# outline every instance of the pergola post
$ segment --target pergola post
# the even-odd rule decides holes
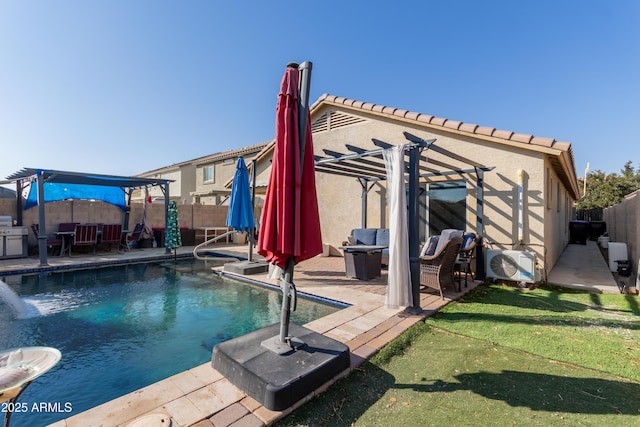
[[[475,280],[484,280],[485,276],[484,256],[482,240],[484,235],[483,224],[483,176],[484,172],[481,168],[476,168],[477,180],[477,189],[476,200],[477,204],[476,209],[476,232],[480,237],[480,241],[476,248],[476,270]]]
[[[38,245],[40,266],[48,266],[47,253],[47,236],[45,219],[44,184],[44,174],[41,172],[36,175],[38,206],[38,219],[39,223],[38,227],[39,231],[38,236]]]
[[[419,158],[420,150],[417,145],[409,150],[409,173],[408,204],[408,225],[410,274],[412,289],[412,303],[411,312],[418,313],[422,311],[420,301],[420,269],[419,248],[419,202]]]

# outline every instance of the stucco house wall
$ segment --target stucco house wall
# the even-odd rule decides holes
[[[425,140],[436,138],[435,145],[470,160],[495,169],[484,173],[482,233],[487,248],[528,250],[536,253],[541,267],[547,272],[552,268],[568,242],[568,224],[573,204],[577,196],[577,182],[570,144],[547,138],[542,138],[429,116],[327,95],[323,95],[311,108],[314,149],[316,156],[330,157],[337,153],[350,154],[347,144],[369,150],[377,149],[372,138],[394,145],[408,142],[403,135],[404,130]],[[332,247],[333,254],[339,254],[338,248],[353,229],[362,227],[361,185],[353,178],[318,172],[316,177],[323,241]],[[388,227],[388,218],[385,185],[383,181],[374,185],[367,195],[366,227]],[[467,191],[467,231],[478,231],[476,218],[477,198],[477,181],[475,173],[445,178],[430,178],[423,183],[465,179]],[[450,158],[432,150],[424,150],[422,154],[428,158],[427,163],[444,162],[456,169],[470,169],[469,164]],[[522,233],[520,237],[518,219],[518,186],[520,169],[524,178],[522,184],[524,195]],[[419,203],[427,204],[425,196]]]

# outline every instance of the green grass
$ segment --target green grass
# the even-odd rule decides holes
[[[347,377],[279,423],[284,426],[406,426],[447,424],[453,426],[489,425],[546,426],[552,425],[625,426],[640,423],[639,327],[640,319],[636,297],[568,292],[547,288],[524,290],[494,285],[482,285],[459,302],[450,304],[434,317],[416,325]]]

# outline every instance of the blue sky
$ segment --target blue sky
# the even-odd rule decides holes
[[[578,176],[582,176],[588,161],[592,171],[619,172],[627,160],[640,168],[640,150],[635,131],[640,115],[640,2],[632,0],[598,1],[543,0],[529,1],[409,1],[381,2],[359,1],[170,1],[0,0],[0,180],[24,166],[121,175],[131,175],[190,159],[273,139],[278,85],[288,61],[313,61],[311,102],[325,93],[471,123],[572,142]]]

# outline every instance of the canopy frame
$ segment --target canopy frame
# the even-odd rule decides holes
[[[17,212],[17,224],[22,225],[22,210],[23,205],[22,196],[22,190],[25,186],[25,182],[37,184],[37,198],[39,229],[38,242],[40,266],[47,266],[46,230],[45,201],[44,195],[45,191],[45,183],[77,184],[84,185],[109,186],[121,188],[126,197],[125,213],[123,223],[123,229],[127,228],[129,220],[131,198],[134,190],[151,187],[159,186],[163,193],[165,205],[165,229],[168,229],[168,219],[167,215],[169,200],[169,183],[174,180],[95,174],[31,168],[25,168],[7,177],[8,180],[16,182]]]

